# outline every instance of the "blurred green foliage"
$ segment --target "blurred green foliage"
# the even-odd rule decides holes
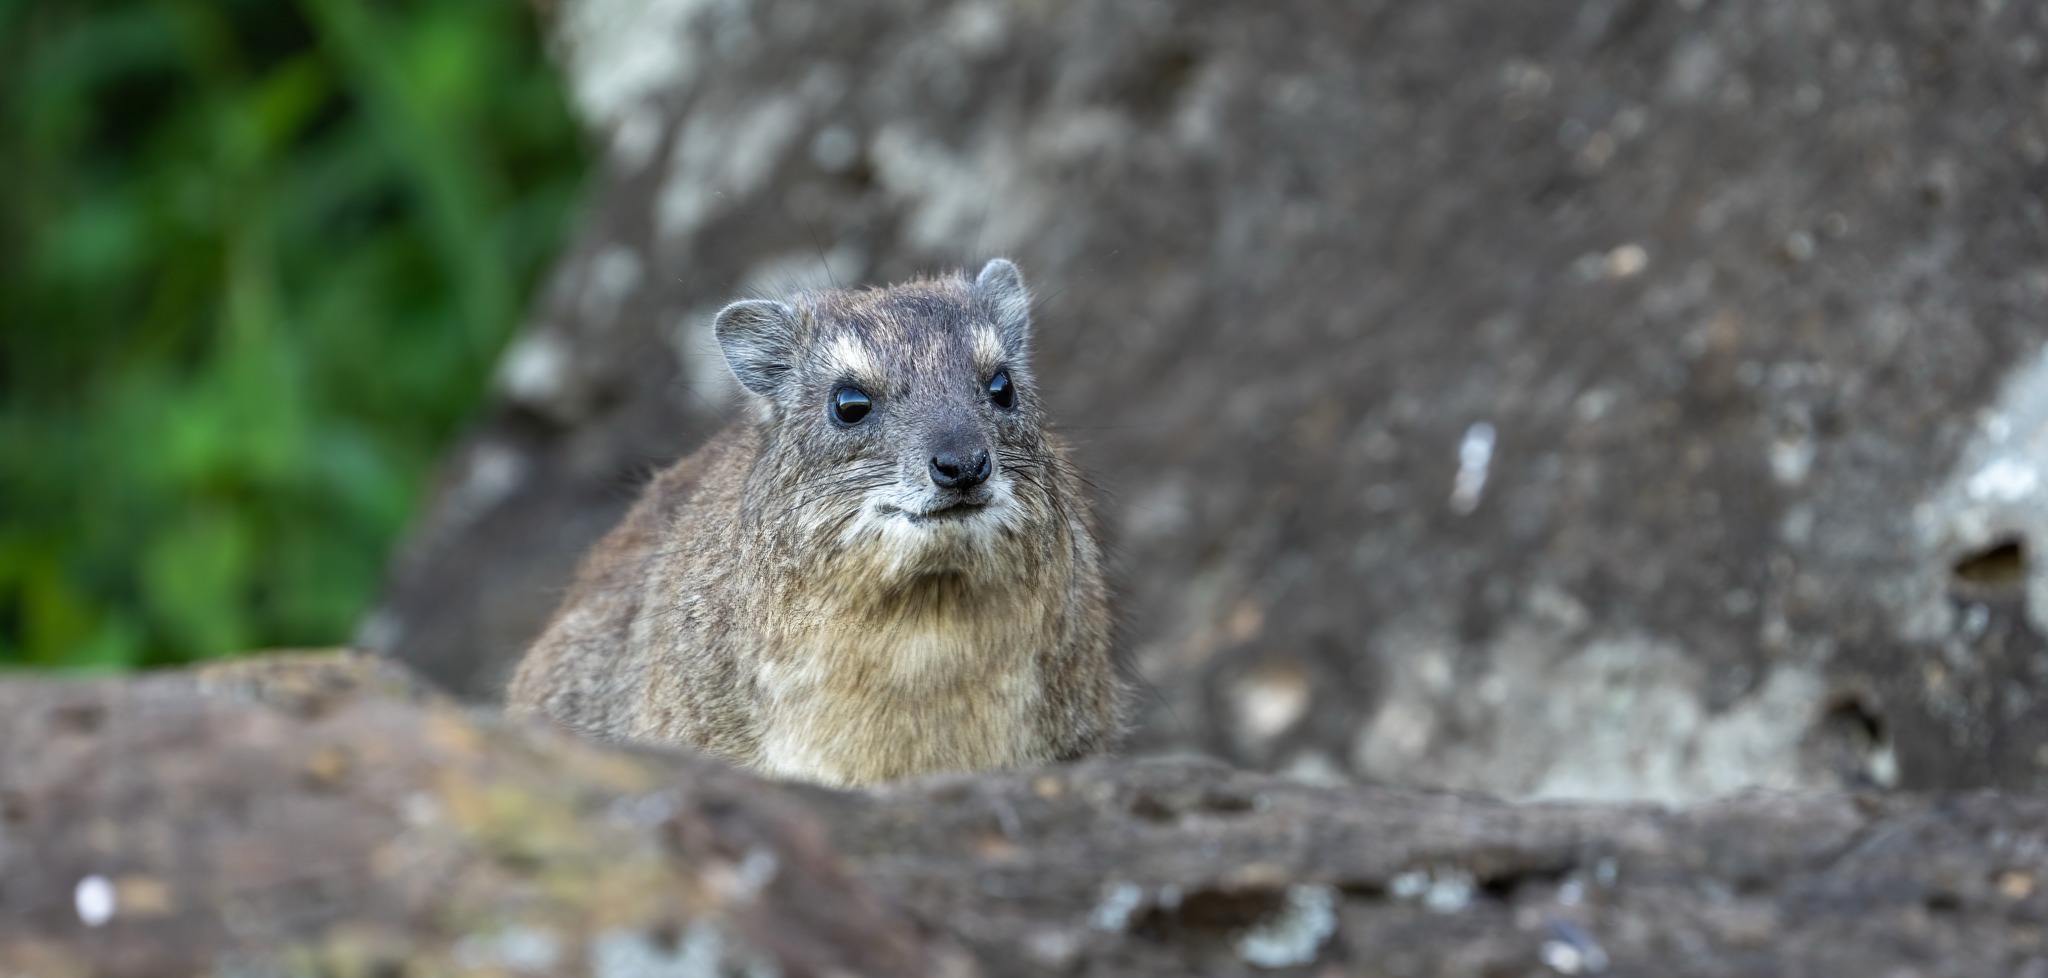
[[[388,547],[412,509],[439,451],[481,399],[492,363],[564,230],[585,157],[530,6],[506,0],[142,0],[58,3],[0,0],[0,463],[0,665],[112,669],[170,663],[261,647],[342,642],[374,594]]]

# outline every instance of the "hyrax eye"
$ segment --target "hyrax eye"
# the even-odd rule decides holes
[[[988,379],[987,390],[991,401],[1000,408],[1009,409],[1014,407],[1014,391],[1007,371],[998,371]]]
[[[865,393],[854,387],[848,386],[839,388],[833,393],[831,401],[833,417],[841,424],[850,426],[860,423],[869,413],[872,407],[871,399]]]

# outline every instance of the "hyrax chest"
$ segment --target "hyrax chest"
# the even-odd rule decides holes
[[[1051,761],[1051,751],[1038,729],[1044,690],[1037,651],[1049,637],[1041,622],[1025,621],[994,602],[953,616],[853,617],[808,631],[762,665],[758,766],[768,773],[838,785],[857,784],[927,772],[1015,767]]]

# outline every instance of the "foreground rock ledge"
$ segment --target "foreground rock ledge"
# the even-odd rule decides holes
[[[1198,763],[1110,762],[1024,773],[932,778],[861,795],[764,782],[687,753],[603,750],[463,710],[367,657],[276,657],[194,672],[92,682],[0,681],[0,975],[525,975],[1297,974],[2048,975],[2048,799],[2004,796],[1746,796],[1678,812],[1649,806],[1513,805],[1486,798],[1356,786],[1315,787]]]

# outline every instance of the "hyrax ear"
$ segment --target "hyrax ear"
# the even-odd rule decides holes
[[[1030,330],[1030,296],[1017,266],[1007,259],[995,258],[987,262],[976,278],[973,289],[976,302],[995,324],[1007,345],[1020,351],[1027,346]]]
[[[724,356],[733,374],[746,389],[759,395],[772,397],[791,369],[796,341],[797,317],[795,310],[783,303],[766,300],[743,300],[726,305],[716,316],[714,330]]]

